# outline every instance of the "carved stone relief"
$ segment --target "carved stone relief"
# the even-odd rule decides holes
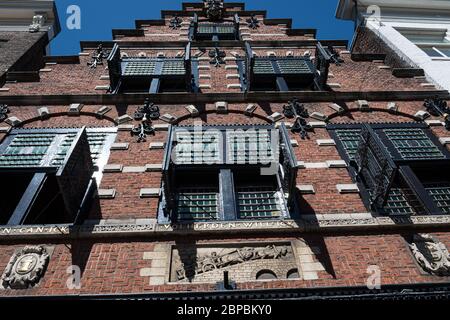
[[[441,242],[432,236],[428,234],[420,234],[414,236],[413,242],[409,245],[416,260],[423,269],[425,271],[433,275],[440,276],[450,276],[450,255],[445,245]]]
[[[291,242],[282,242],[280,243],[270,243],[218,244],[187,246],[176,245],[172,247],[170,274],[170,282],[180,282],[209,283],[219,282],[223,280],[223,272],[228,271],[233,281],[241,282],[256,281],[255,275],[262,270],[269,270],[275,274],[278,280],[286,280],[291,272],[294,270],[299,274],[301,269],[299,256],[297,257],[296,250]]]
[[[43,276],[49,263],[50,255],[49,249],[42,246],[27,246],[15,253],[11,258],[1,278],[1,281],[4,288],[19,289],[27,289],[36,285]]]

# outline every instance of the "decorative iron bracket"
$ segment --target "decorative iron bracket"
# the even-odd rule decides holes
[[[209,57],[211,58],[210,63],[211,64],[215,66],[216,68],[223,64],[225,64],[224,57],[225,59],[226,55],[225,51],[219,50],[220,49],[216,47],[216,48],[209,51]]]
[[[180,29],[183,21],[180,17],[176,15],[170,21],[169,27],[174,30]]]
[[[9,109],[7,105],[3,104],[0,104],[0,122],[4,121],[7,117],[8,112],[9,114]]]
[[[332,46],[328,46],[327,49],[326,49],[330,56],[330,61],[333,63],[337,66],[342,65],[340,64],[344,62],[344,60],[340,57],[340,53],[336,51],[336,49]]]
[[[132,136],[138,136],[138,140],[137,141],[138,143],[146,141],[147,135],[153,135],[155,134],[155,130],[152,126],[150,120],[148,120],[144,117],[141,124],[137,127],[133,128],[131,132]]]
[[[109,54],[110,53],[105,50],[104,51],[102,44],[100,44],[97,49],[96,54],[95,52],[92,56],[92,61],[90,62],[88,62],[88,66],[93,69],[97,68],[98,65],[103,65],[103,60],[108,58]]]
[[[259,27],[259,21],[256,16],[257,15],[251,14],[253,15],[249,18],[248,18],[246,22],[247,22],[249,28],[254,29],[258,29]]]
[[[160,115],[160,112],[159,107],[150,102],[149,99],[146,99],[143,106],[138,107],[134,115],[134,119],[137,120],[142,120],[145,118],[151,120],[155,120],[159,119]]]
[[[309,116],[308,110],[298,100],[294,98],[294,99],[288,102],[288,105],[283,106],[283,114],[288,118],[296,118],[295,122],[291,130],[294,133],[299,133],[301,138],[301,139],[305,140],[308,136],[308,131],[312,131],[312,127],[308,124],[305,118],[308,118]]]
[[[425,100],[424,105],[428,112],[432,115],[437,117],[441,116],[444,117],[445,123],[445,128],[450,131],[450,107],[448,107],[447,102],[440,98],[436,97],[434,98],[430,98]]]

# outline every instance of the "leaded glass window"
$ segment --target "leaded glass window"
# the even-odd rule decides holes
[[[45,157],[57,134],[38,134],[17,135],[12,141],[0,157],[0,166],[7,167],[16,167],[39,166],[44,164]]]
[[[403,159],[408,160],[437,159],[443,159],[445,158],[443,154],[435,144],[429,138],[422,129],[404,128],[399,129],[384,129],[383,131],[390,140]]]
[[[438,183],[436,184],[427,184],[426,183],[425,188],[433,200],[440,209],[447,214],[450,214],[450,183]]]
[[[235,131],[227,133],[227,142],[228,150],[227,154],[229,162],[241,164],[242,163],[269,163],[274,161],[274,155],[271,140],[271,130],[251,130],[249,131]]]
[[[394,187],[390,190],[384,209],[388,215],[413,215],[417,213],[417,209],[421,207],[420,203],[418,201],[409,189],[405,188]]]
[[[0,167],[32,167],[61,166],[64,162],[67,155],[76,137],[77,133],[17,133],[14,137],[5,150],[0,156]],[[99,131],[99,129],[87,129],[87,136],[92,158],[94,165],[98,165],[102,154],[108,150],[116,135],[111,130]]]
[[[211,189],[180,189],[177,195],[177,208],[178,218],[181,220],[216,220],[218,216],[218,195],[217,190]]]
[[[359,129],[343,129],[339,130],[335,130],[335,133],[339,140],[342,144],[347,155],[350,160],[353,160],[356,153],[358,149],[358,142],[359,144],[361,130]]]
[[[238,213],[241,219],[275,218],[281,216],[280,202],[281,204],[280,193],[269,187],[258,187],[238,187],[237,189]]]
[[[281,74],[303,74],[307,73],[309,74],[315,71],[312,70],[312,65],[308,64],[306,60],[296,59],[282,59],[276,61],[278,68],[279,69]]]
[[[174,161],[178,164],[188,164],[217,163],[221,161],[220,147],[221,135],[220,131],[201,131],[197,132],[191,131],[185,131],[183,130],[176,133],[176,137],[175,156]]]

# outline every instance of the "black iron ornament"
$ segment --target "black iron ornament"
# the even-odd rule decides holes
[[[134,115],[134,119],[137,120],[142,120],[145,118],[151,120],[155,120],[159,119],[160,115],[160,112],[159,107],[150,102],[149,99],[146,99],[143,106],[138,107]]]
[[[217,21],[222,19],[224,14],[224,7],[223,0],[204,0],[204,6],[207,18],[212,21]]]
[[[89,63],[88,61],[88,66],[90,66],[90,68],[94,69],[99,65],[103,65],[103,60],[108,58],[109,54],[109,52],[103,49],[103,48],[102,44],[100,44],[97,49],[96,51],[97,52],[92,55],[92,59]]]
[[[225,64],[224,57],[225,59],[226,55],[225,51],[223,51],[219,50],[216,46],[216,48],[209,51],[209,57],[211,58],[210,63],[216,67],[220,67],[220,65]]]
[[[0,105],[0,122],[4,121],[7,117],[8,112],[9,114],[9,109],[7,105],[1,104]]]
[[[290,118],[295,118],[295,121],[291,130],[294,133],[299,133],[301,138],[301,139],[305,140],[308,136],[308,131],[312,131],[312,127],[308,124],[305,118],[308,118],[309,116],[308,110],[304,106],[304,105],[299,102],[298,99],[294,99],[290,101],[289,100],[288,105],[283,106],[283,113],[285,117]]]
[[[144,118],[139,126],[133,128],[131,132],[132,136],[137,136],[138,138],[137,142],[139,143],[141,142],[145,142],[148,135],[154,135],[156,130],[152,127],[152,123],[150,119],[149,121],[144,115]]]
[[[331,62],[338,66],[345,61],[340,57],[340,53],[332,46],[328,46],[327,48],[328,54],[329,52]]]
[[[181,28],[183,20],[179,17],[178,16],[174,16],[170,21],[169,27],[174,30]]]
[[[450,109],[447,104],[447,101],[437,97],[434,98],[430,98],[425,100],[424,105],[428,112],[432,115],[437,117],[441,116],[444,117],[445,123],[445,128],[450,131]]]
[[[259,28],[259,21],[256,16],[256,15],[253,14],[250,18],[247,19],[247,23],[249,28],[254,29],[255,29]]]

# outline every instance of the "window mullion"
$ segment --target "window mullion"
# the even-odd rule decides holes
[[[223,218],[223,220],[228,221],[232,221],[238,219],[237,214],[236,195],[235,191],[234,184],[233,174],[230,169],[221,169],[219,175],[219,185],[220,201],[219,216]]]

